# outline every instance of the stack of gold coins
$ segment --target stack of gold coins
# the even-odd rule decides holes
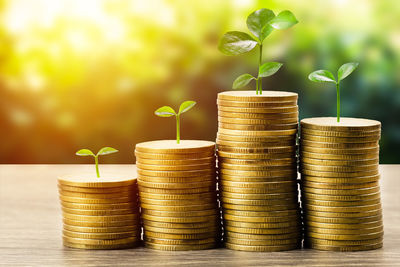
[[[138,205],[138,194],[136,178],[128,177],[122,177],[119,175],[103,175],[99,178],[92,175],[76,175],[74,176],[63,176],[58,179],[59,194],[63,217],[63,242],[65,246],[74,248],[91,249],[115,249],[130,248],[139,245],[141,241],[141,228]]]
[[[135,152],[137,161],[139,193],[144,232],[144,239],[146,247],[162,250],[194,250],[214,248],[220,243],[221,233],[220,211],[217,203],[216,180],[215,142],[188,140],[181,140],[179,144],[174,140],[163,140],[137,144]]]
[[[264,91],[261,96],[252,91],[219,92],[217,101],[219,126],[217,135],[219,183],[223,215],[224,239],[225,246],[231,249],[249,251],[279,251],[299,248],[301,243],[302,228],[298,200],[297,173],[296,140],[298,125],[298,117],[297,94],[288,92]]]
[[[339,124],[336,118],[310,118],[301,121],[301,156],[302,204],[305,228],[305,244],[309,247],[322,250],[353,251],[374,249],[382,247],[383,241],[383,228],[379,181],[379,156],[380,122],[366,119],[341,118]]]

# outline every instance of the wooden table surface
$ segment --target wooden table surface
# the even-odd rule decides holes
[[[372,251],[343,253],[339,252],[328,252],[306,249],[284,252],[267,253],[263,252],[241,252],[225,249],[182,252],[166,252],[140,248],[124,250],[96,251],[71,249],[63,247],[61,237],[62,222],[57,187],[56,176],[93,171],[94,166],[84,165],[0,165],[0,266],[62,266],[66,265],[85,266],[147,266],[158,265],[225,266],[334,266],[400,266],[400,165],[381,165],[381,172],[382,176],[381,183],[382,200],[384,211],[384,225],[385,229],[384,248]],[[99,171],[106,171],[124,173],[133,173],[136,168],[132,165],[102,165]]]

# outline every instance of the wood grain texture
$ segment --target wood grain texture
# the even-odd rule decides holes
[[[61,234],[62,224],[57,188],[57,176],[92,171],[94,167],[90,165],[0,165],[0,266],[135,266],[175,266],[180,265],[203,266],[329,266],[400,266],[400,203],[399,180],[400,165],[381,165],[381,185],[384,214],[385,237],[383,249],[372,251],[343,253],[337,252],[328,252],[306,249],[286,252],[264,253],[239,252],[221,248],[212,250],[183,252],[164,252],[141,248],[125,250],[101,251],[90,251],[69,249],[62,246]],[[131,165],[102,165],[99,170],[129,174],[135,171],[135,167]]]

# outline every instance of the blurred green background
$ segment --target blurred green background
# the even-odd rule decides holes
[[[272,9],[276,13],[289,8],[300,22],[289,30],[273,32],[265,41],[264,60],[284,62],[284,66],[277,74],[263,80],[263,90],[285,90],[299,93],[300,118],[336,115],[336,93],[333,85],[312,83],[306,78],[313,70],[324,68],[334,72],[343,63],[353,61],[360,62],[359,68],[341,84],[342,116],[376,119],[382,121],[381,163],[400,163],[400,2],[395,0],[376,0],[238,1],[185,0],[169,1],[102,1],[2,0],[0,4],[0,163],[89,163],[91,159],[78,157],[73,154],[80,148],[98,149],[103,146],[113,146],[121,152],[102,159],[104,163],[133,163],[135,143],[148,140],[175,138],[174,118],[156,118],[154,110],[163,105],[177,106],[184,100],[196,100],[198,105],[184,116],[182,124],[182,139],[214,140],[217,132],[216,97],[218,92],[229,90],[235,77],[243,73],[257,73],[257,53],[251,53],[238,57],[227,57],[217,50],[218,39],[228,30],[247,30],[245,20],[248,14],[261,7]],[[255,89],[252,83],[248,89]]]

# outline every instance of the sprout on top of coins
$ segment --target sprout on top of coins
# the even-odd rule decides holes
[[[95,160],[96,173],[98,178],[100,178],[100,176],[98,164],[98,157],[101,155],[105,155],[115,153],[119,151],[111,147],[102,147],[95,155],[91,150],[87,149],[81,149],[75,153],[77,154],[75,155],[82,156],[93,156]]]

